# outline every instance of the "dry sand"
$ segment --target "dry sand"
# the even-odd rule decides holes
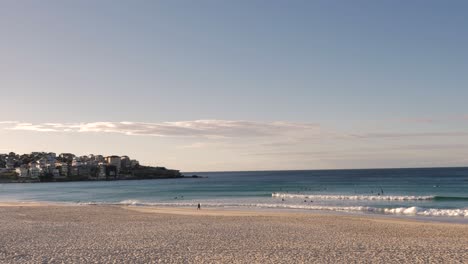
[[[50,205],[34,206],[10,204],[6,206],[0,205],[0,263],[468,263],[468,225],[456,224],[432,223],[395,219],[377,218],[369,216],[354,216],[267,212],[207,210],[105,206],[64,206]]]

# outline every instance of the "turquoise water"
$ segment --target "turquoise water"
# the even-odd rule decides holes
[[[454,217],[468,220],[468,168],[431,168],[429,169],[390,169],[344,170],[288,171],[245,172],[222,172],[196,173],[207,178],[193,178],[131,181],[89,182],[11,184],[0,184],[0,201],[34,201],[63,202],[85,204],[116,204],[174,206],[195,206],[200,203],[205,207],[230,208],[309,210],[322,210],[357,213],[383,214],[409,216]]]

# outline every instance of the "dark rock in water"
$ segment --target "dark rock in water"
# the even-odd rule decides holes
[[[206,176],[192,175],[191,176],[187,176],[187,177],[192,178],[209,178]]]

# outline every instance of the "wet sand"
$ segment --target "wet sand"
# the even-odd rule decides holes
[[[160,208],[121,206],[67,206],[40,204],[0,204],[0,263],[351,263],[468,263],[468,224],[435,223],[410,220],[365,216],[332,215],[315,213],[296,213],[245,211],[201,210],[182,208]]]

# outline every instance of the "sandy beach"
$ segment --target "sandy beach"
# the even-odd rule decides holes
[[[458,224],[423,222],[418,221],[367,216],[358,216],[244,211],[200,210],[181,208],[162,208],[115,206],[67,206],[40,204],[10,204],[0,204],[0,263],[351,263],[468,263],[468,225]]]

